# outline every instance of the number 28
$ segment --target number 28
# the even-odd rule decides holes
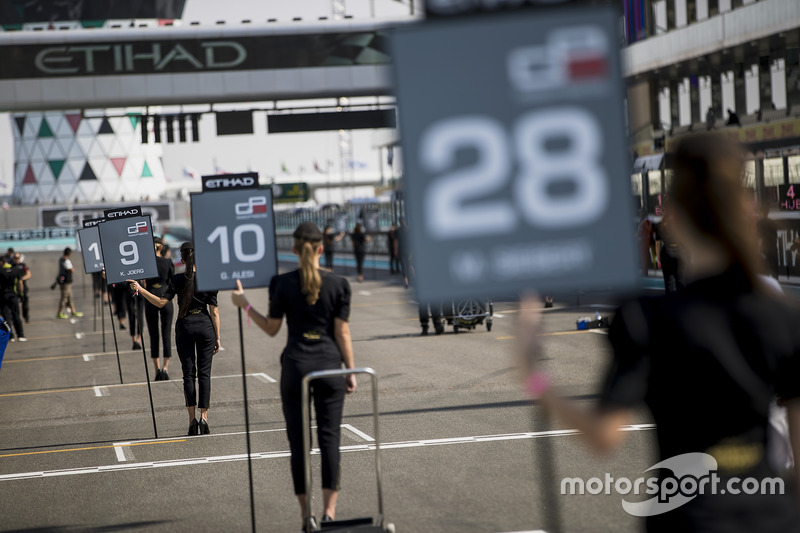
[[[434,238],[443,240],[508,233],[516,229],[520,215],[530,226],[554,230],[584,225],[599,218],[606,210],[609,198],[608,179],[600,161],[602,154],[602,133],[596,119],[586,111],[574,106],[526,113],[514,123],[511,140],[499,121],[485,116],[468,116],[442,120],[426,130],[420,140],[420,163],[426,172],[436,175],[442,173],[429,187],[423,203],[427,232]],[[518,173],[513,177],[512,193],[516,206],[506,199],[483,199],[498,192],[511,180],[512,160],[517,162]],[[477,161],[469,167],[453,169],[458,150],[471,148],[477,152]],[[571,180],[573,186],[567,194],[553,195],[549,186]],[[567,148],[555,150],[548,146],[548,141],[567,140]]]

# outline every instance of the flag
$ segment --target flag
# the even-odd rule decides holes
[[[285,163],[283,161],[281,164],[281,169],[283,173],[289,174],[289,171]]]
[[[318,162],[315,160],[313,164],[313,167],[315,171],[319,173],[323,173],[323,172],[319,166]]]
[[[215,173],[219,175],[220,174],[230,174],[219,166],[217,165],[215,165]]]
[[[200,177],[196,170],[191,167],[187,166],[186,165],[183,169],[182,173],[185,178],[194,179],[199,179]]]
[[[348,168],[354,170],[362,170],[367,168],[368,166],[365,162],[354,160],[349,160],[347,163]]]

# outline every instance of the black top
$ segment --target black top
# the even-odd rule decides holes
[[[210,316],[207,307],[208,305],[217,306],[218,302],[217,297],[218,291],[205,292],[199,291],[195,288],[195,292],[193,296],[192,301],[183,319],[188,319],[195,315],[203,315]],[[181,305],[183,296],[182,295],[184,286],[186,281],[185,273],[173,275],[171,278],[166,291],[162,297],[168,300],[172,300],[177,293],[179,310]]]
[[[323,271],[319,271],[322,278],[322,284],[317,302],[310,307],[301,291],[300,270],[296,270],[272,277],[269,290],[269,318],[281,319],[286,315],[288,330],[287,344],[283,352],[283,356],[287,356],[300,360],[308,360],[312,358],[337,364],[341,363],[341,353],[335,341],[334,330],[334,319],[338,318],[347,321],[349,318],[351,293],[350,285],[346,279]]]
[[[800,395],[800,308],[781,298],[754,293],[743,271],[732,269],[721,275],[692,283],[680,294],[641,298],[623,305],[618,311],[608,333],[615,354],[601,397],[601,408],[632,408],[644,403],[649,407],[656,424],[661,461],[683,453],[703,452],[716,457],[719,476],[774,476],[762,451],[766,442],[768,405],[774,393],[786,400]],[[671,513],[690,514],[703,507],[718,509],[720,497],[707,498],[703,496]],[[744,504],[736,499],[735,506],[746,515],[749,511],[740,507],[753,505],[752,512],[758,514],[759,498],[752,498]],[[787,509],[780,504],[775,519]],[[759,528],[759,531],[778,531],[782,529]],[[747,530],[734,525],[729,531]]]
[[[14,300],[17,295],[17,286],[19,278],[19,271],[10,264],[3,264],[0,261],[0,300]]]
[[[366,235],[362,232],[362,233],[357,232],[353,232],[350,236],[351,238],[354,252],[358,254],[365,252],[366,239]]]
[[[156,261],[158,276],[146,280],[147,288],[151,293],[157,296],[163,296],[167,290],[170,279],[174,276],[174,266],[171,260],[166,258],[157,256]]]

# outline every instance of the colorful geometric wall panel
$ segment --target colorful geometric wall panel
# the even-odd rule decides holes
[[[84,117],[80,112],[74,111],[17,114],[13,116],[15,150],[15,184],[13,195],[15,201],[24,204],[51,204],[55,202],[87,203],[133,201],[159,197],[164,191],[166,180],[161,162],[162,146],[153,143],[141,145],[141,124],[139,112],[132,112],[113,117]]]

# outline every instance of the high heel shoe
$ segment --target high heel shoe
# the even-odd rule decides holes
[[[188,436],[194,436],[198,435],[199,427],[198,421],[194,418],[190,424],[188,432]]]
[[[199,426],[200,434],[201,434],[205,435],[210,434],[210,429],[208,424],[206,420],[201,418],[199,422]]]

